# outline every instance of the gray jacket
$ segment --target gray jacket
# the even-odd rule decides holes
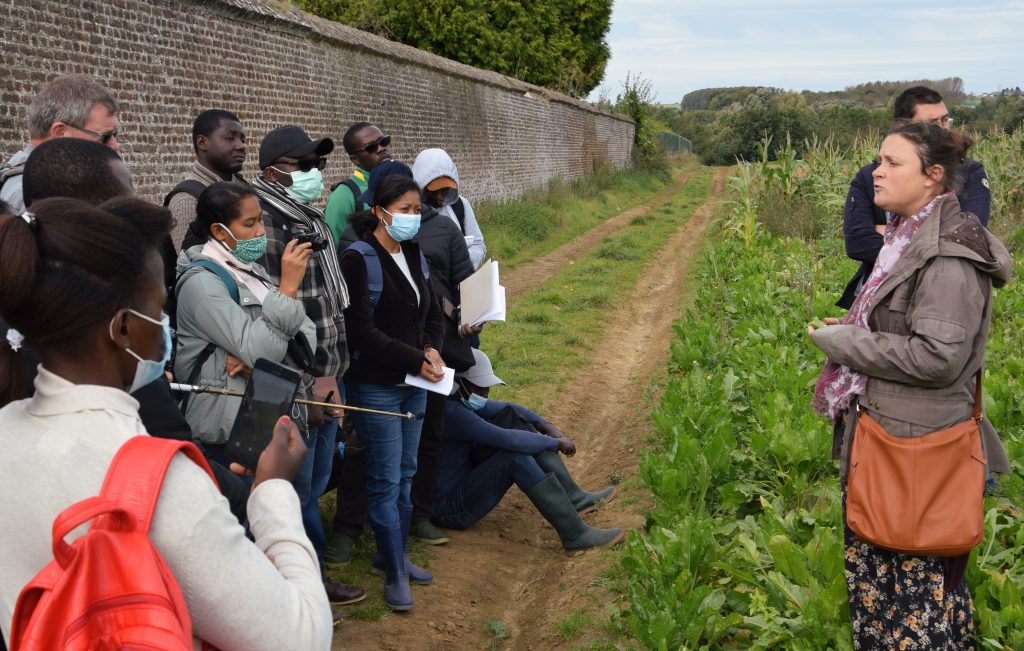
[[[177,284],[177,350],[174,367],[175,378],[185,382],[203,349],[211,342],[217,347],[203,365],[197,384],[243,392],[247,381],[240,376],[229,377],[225,367],[227,355],[231,354],[251,368],[259,357],[291,366],[297,365],[286,358],[289,339],[301,331],[315,349],[317,332],[311,320],[307,318],[301,301],[286,296],[272,288],[261,303],[243,283],[238,284],[240,305],[233,301],[223,281],[216,275],[202,268],[194,268],[184,272]],[[226,443],[242,399],[195,393],[189,400],[185,415],[195,438],[207,443]],[[201,253],[203,247],[199,245],[183,251],[178,258],[178,274],[194,260],[209,259]],[[305,428],[305,409],[295,408],[292,415],[301,430]],[[253,264],[252,271],[269,282],[266,272],[258,265]],[[299,392],[303,396],[309,394],[309,383],[304,383]]]
[[[865,393],[859,400],[860,407],[895,437],[918,437],[971,418],[976,372],[982,367],[992,313],[992,288],[1004,286],[1009,279],[1012,265],[1008,250],[970,213],[962,213],[955,195],[945,199],[930,219],[923,224],[877,292],[869,319],[870,331],[851,325],[828,326],[814,331],[813,341],[831,360],[870,376]],[[991,472],[1010,472],[1009,464],[994,427],[986,420],[982,421],[983,442]],[[852,411],[847,423],[843,459],[845,468],[851,434],[856,425],[856,411]]]

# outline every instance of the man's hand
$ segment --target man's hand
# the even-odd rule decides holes
[[[556,439],[557,443],[557,450],[567,457],[573,456],[576,452],[576,447],[573,441],[569,437],[563,436]]]
[[[478,335],[483,331],[485,323],[478,324],[480,325],[463,324],[459,326],[459,336],[463,338],[467,338]]]

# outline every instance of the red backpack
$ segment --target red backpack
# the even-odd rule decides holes
[[[138,436],[127,441],[116,454],[108,470],[99,496],[87,498],[69,507],[54,519],[52,545],[54,559],[20,592],[12,622],[11,651],[96,651],[135,650],[192,651],[192,621],[176,580],[148,535],[162,484],[173,455],[182,452],[214,478],[201,452],[189,442]],[[69,545],[63,540],[75,527],[94,519],[88,531]]]

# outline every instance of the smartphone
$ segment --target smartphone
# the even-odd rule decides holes
[[[302,375],[298,370],[261,358],[256,360],[246,386],[245,393],[228,439],[225,455],[229,462],[236,462],[251,470],[255,470],[260,456],[271,440],[274,428],[279,418],[290,413]]]

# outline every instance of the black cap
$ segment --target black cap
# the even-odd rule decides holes
[[[313,141],[301,127],[294,125],[283,125],[268,132],[260,144],[259,153],[259,169],[265,169],[283,156],[293,157],[298,159],[315,152],[319,156],[326,156],[334,150],[334,142],[329,137]]]
[[[415,177],[409,165],[393,159],[387,159],[378,163],[371,171],[368,181],[368,188],[359,196],[359,201],[371,206],[373,205],[374,192],[376,188],[384,178],[393,175],[400,175],[411,179]]]

